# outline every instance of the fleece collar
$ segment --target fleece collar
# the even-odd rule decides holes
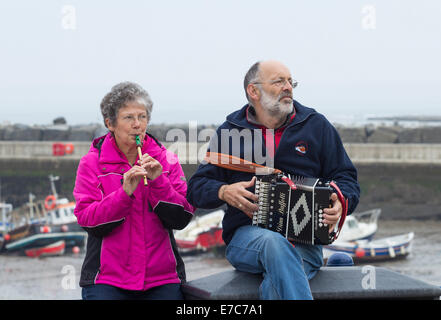
[[[248,116],[252,115],[251,112],[248,112],[250,106],[251,105],[247,104],[240,109],[234,112],[227,116],[226,120],[230,123],[236,126],[244,128],[254,129],[256,124],[255,117],[253,121],[252,118],[247,118],[247,114]],[[302,105],[294,99],[294,113],[290,117],[290,121],[287,126],[293,126],[306,120],[310,116],[316,112],[314,109],[306,107]],[[250,123],[249,119],[252,120]]]
[[[99,154],[99,163],[127,163],[127,159],[123,153],[118,147],[114,138],[111,131],[104,136],[98,138],[93,141],[91,148]],[[147,153],[154,158],[161,152],[162,145],[159,144],[153,137],[146,133],[143,143],[142,150],[142,154]]]

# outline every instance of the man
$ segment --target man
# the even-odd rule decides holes
[[[346,153],[337,131],[324,117],[313,109],[305,107],[293,99],[292,90],[298,84],[292,79],[289,69],[278,61],[265,61],[254,64],[247,73],[244,80],[244,87],[249,103],[237,111],[229,115],[210,142],[210,151],[224,153],[246,159],[264,165],[276,168],[293,175],[307,177],[319,177],[335,181],[348,203],[348,214],[353,212],[358,203],[360,191],[355,168]],[[253,191],[255,179],[252,173],[233,171],[208,163],[203,163],[189,181],[187,199],[193,206],[203,208],[215,208],[227,203],[227,210],[223,220],[223,238],[227,246],[226,257],[235,268],[241,271],[263,274],[263,280],[259,291],[261,299],[312,299],[309,282],[323,264],[322,246],[318,245],[292,244],[279,233],[251,225],[252,213],[258,209],[254,201],[258,200]],[[324,210],[324,223],[329,225],[330,232],[342,214],[342,205],[334,192],[331,196],[332,207]]]

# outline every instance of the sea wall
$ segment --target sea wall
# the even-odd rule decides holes
[[[381,219],[441,219],[441,169],[441,165],[437,164],[399,163],[355,163],[358,170],[358,178],[362,191],[359,205],[357,210],[365,210],[379,207],[383,209]],[[28,201],[29,193],[35,194],[39,200],[45,197],[50,193],[49,174],[60,176],[60,180],[55,182],[58,193],[73,200],[72,192],[74,185],[79,160],[72,158],[59,158],[37,157],[35,158],[0,158],[0,169],[1,199],[16,206],[20,205]],[[185,174],[188,180],[197,168],[198,164],[182,164]]]
[[[423,126],[410,128],[398,125],[384,125],[380,124],[368,124],[364,126],[351,127],[335,124],[335,126],[339,133],[344,143],[441,143],[441,126]],[[96,123],[70,126],[64,120],[54,120],[54,124],[48,125],[35,125],[31,126],[22,124],[18,124],[0,125],[0,141],[89,141],[106,133],[107,129],[102,124]],[[174,133],[179,132],[188,137],[192,134],[198,135],[202,130],[214,132],[218,125],[193,125],[192,123],[185,124],[149,124],[148,131],[161,141],[172,141]]]
[[[367,164],[387,163],[396,164],[414,164],[441,165],[441,143],[437,144],[419,143],[406,144],[386,143],[345,143],[345,148],[349,156],[354,163]],[[91,146],[91,142],[74,141],[56,142],[34,141],[0,141],[0,159],[46,159],[51,160],[59,158],[61,160],[78,160],[87,153]],[[196,164],[203,159],[208,143],[162,142],[171,151],[177,154],[182,164]],[[60,145],[62,149],[68,145],[71,149],[69,153],[65,152],[59,153]]]
[[[441,126],[427,126],[410,128],[396,125],[370,125],[360,127],[348,127],[335,125],[345,145],[346,151],[358,169],[358,178],[362,191],[358,211],[379,207],[383,209],[382,219],[436,219],[441,218],[441,154]],[[81,157],[88,152],[92,139],[108,132],[102,124],[92,124],[73,126],[68,125],[62,117],[54,120],[52,125],[29,126],[17,124],[11,125],[0,125],[0,199],[16,206],[26,203],[30,192],[40,198],[46,197],[50,193],[49,174],[57,175],[61,178],[56,183],[58,193],[73,200],[72,192],[74,185],[78,163]],[[207,145],[205,137],[209,137],[217,126],[213,125],[196,126],[190,123],[173,125],[149,124],[149,131],[173,152],[177,153],[187,178],[191,177],[205,153]],[[172,142],[183,138],[199,143]]]

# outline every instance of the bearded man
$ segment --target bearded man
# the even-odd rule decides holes
[[[244,81],[244,88],[248,102],[245,106],[229,115],[224,123],[217,129],[216,134],[211,140],[209,150],[236,156],[259,164],[276,168],[291,175],[307,177],[318,177],[335,181],[348,204],[347,214],[352,213],[358,204],[360,192],[356,170],[347,154],[337,131],[324,116],[313,109],[304,106],[293,99],[293,90],[297,85],[288,68],[278,61],[264,61],[255,63],[246,74]],[[258,210],[257,197],[254,193],[255,178],[253,173],[234,171],[208,163],[202,163],[188,182],[187,199],[193,206],[206,209],[218,207],[226,203],[227,209],[223,221],[223,239],[226,244],[226,258],[237,270],[253,273],[262,273],[263,279],[259,291],[260,299],[313,299],[309,283],[323,264],[322,246],[290,242],[279,233],[252,225],[252,214]],[[334,192],[331,196],[332,207],[324,210],[324,223],[329,225],[330,233],[343,213],[342,204]]]

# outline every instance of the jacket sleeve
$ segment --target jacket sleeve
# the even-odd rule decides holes
[[[323,136],[323,151],[321,156],[322,168],[322,177],[329,179],[334,180],[342,192],[343,196],[348,200],[348,214],[352,213],[358,204],[360,195],[360,187],[357,178],[357,171],[355,167],[347,154],[337,130],[326,120],[325,121]]]
[[[169,161],[168,172],[164,172],[158,177],[155,180],[149,181],[149,201],[151,206],[162,222],[165,228],[179,230],[185,228],[192,218],[193,216],[194,208],[189,203],[186,198],[187,186],[184,173],[179,163],[177,156],[170,152],[166,151],[166,159],[160,162]]]
[[[197,208],[210,209],[218,208],[226,203],[218,198],[218,194],[220,187],[225,184],[229,184],[230,176],[227,170],[221,167],[203,161],[189,181],[188,186],[187,198],[190,203]],[[226,153],[222,149],[221,130],[225,128],[224,126],[220,126],[216,131],[216,132],[211,138],[207,151],[218,152]]]
[[[222,206],[225,202],[219,199],[218,194],[219,190],[222,185],[227,184],[227,180],[225,172],[226,170],[208,163],[206,164],[201,164],[198,168],[196,172],[191,178],[188,184],[187,200],[195,207],[207,209],[213,209]]]
[[[125,220],[125,216],[129,213],[133,202],[133,198],[128,196],[124,191],[122,187],[104,197],[100,187],[100,183],[94,171],[90,169],[83,157],[77,171],[77,176],[73,193],[76,203],[74,214],[76,215],[79,225],[95,236],[105,236]]]

